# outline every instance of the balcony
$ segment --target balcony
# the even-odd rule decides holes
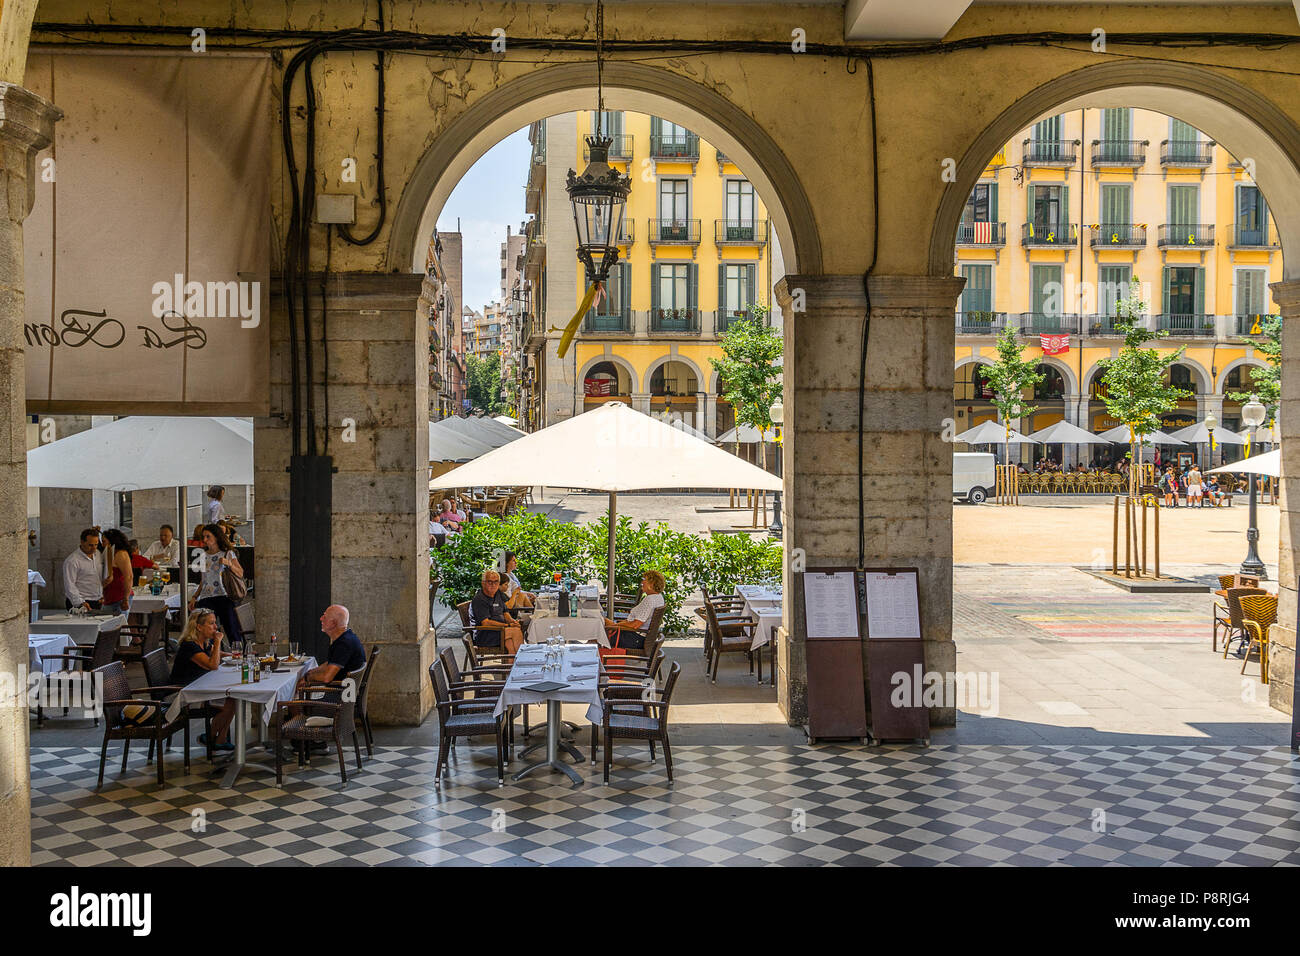
[[[768,240],[768,220],[728,220],[720,219],[715,221],[715,245],[764,245]]]
[[[1022,228],[1022,245],[1026,247],[1073,247],[1077,240],[1077,226],[1066,221],[1052,223],[1042,223],[1026,222]]]
[[[1078,158],[1078,140],[1045,140],[1025,139],[1022,144],[1023,148],[1022,162],[1026,166],[1059,167],[1069,167],[1074,165]]]
[[[632,134],[615,134],[611,136],[612,141],[609,151],[609,159],[614,160],[631,160],[633,153],[633,142],[634,138]],[[590,162],[590,148],[584,145],[584,162]]]
[[[435,390],[442,390],[445,384],[443,374],[435,368],[431,367],[429,377],[430,387]]]
[[[1114,315],[1102,314],[1085,314],[1080,317],[1081,334],[1098,337],[1115,336],[1122,337],[1125,333],[1120,327],[1121,320]],[[1138,317],[1130,323],[1136,326],[1143,326],[1146,317]]]
[[[1214,141],[1196,142],[1163,140],[1160,145],[1160,164],[1165,167],[1204,168],[1210,166],[1213,160]]]
[[[1247,227],[1238,223],[1233,226],[1232,238],[1229,247],[1234,250],[1249,249],[1276,249],[1280,247],[1277,235],[1271,223],[1263,227]]]
[[[1215,326],[1215,316],[1211,314],[1167,314],[1157,314],[1155,329],[1168,332],[1175,337],[1214,337],[1216,333]]]
[[[596,334],[629,334],[632,330],[631,311],[620,310],[615,312],[596,312],[590,309],[583,323],[583,333]]]
[[[714,313],[716,333],[720,335],[739,322],[746,321],[756,321],[757,317],[751,310],[718,310]],[[770,313],[767,313],[760,324],[765,327],[771,327]]]
[[[429,331],[429,348],[431,353],[435,353],[441,351],[443,346],[443,342],[437,330],[431,323]]]
[[[1146,159],[1146,151],[1149,141],[1123,140],[1092,140],[1090,162],[1094,168],[1134,168],[1144,166]]]
[[[649,317],[649,329],[650,333],[698,334],[700,330],[700,313],[698,309],[684,308],[677,308],[665,309],[651,309]]]
[[[1159,227],[1158,240],[1158,248],[1183,248],[1198,249],[1214,247],[1214,226],[1195,224],[1164,224]]]
[[[1147,231],[1145,225],[1101,223],[1090,227],[1090,244],[1091,248],[1133,249],[1144,248],[1147,243]]]
[[[653,256],[656,245],[676,245],[699,246],[701,239],[701,221],[697,219],[650,219],[648,239]]]
[[[1261,314],[1235,315],[1235,324],[1236,334],[1244,336],[1263,336],[1267,334],[1267,327],[1270,321],[1279,318],[1274,315]]]
[[[984,311],[970,311],[956,313],[956,330],[957,334],[996,336],[1006,325],[1007,313]]]
[[[667,135],[668,134],[651,134],[650,153],[651,158],[659,160],[695,162],[699,159],[699,136],[693,133]]]
[[[1019,314],[1018,331],[1023,335],[1052,334],[1079,334],[1080,326],[1080,316],[1076,314],[1052,314],[1031,312]]]
[[[957,247],[1000,247],[1005,245],[1006,239],[1006,222],[962,222],[958,228],[956,243]]]

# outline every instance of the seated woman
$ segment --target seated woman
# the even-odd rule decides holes
[[[130,539],[128,542],[128,547],[132,569],[152,569],[158,567],[154,562],[140,553],[138,539]]]
[[[191,536],[187,541],[187,547],[204,547],[203,536],[203,532],[206,525],[200,522],[195,528]]]
[[[207,672],[218,669],[221,661],[221,635],[215,613],[211,609],[199,608],[189,615],[175,654],[170,679],[171,684],[183,686],[190,684]],[[220,712],[212,719],[211,726],[215,741],[214,749],[233,750],[234,746],[227,741],[228,729],[234,717],[236,701],[232,698],[226,698]],[[207,745],[207,735],[200,735],[199,742]]]
[[[449,532],[459,532],[465,520],[465,516],[453,508],[452,502],[448,499],[442,499],[440,513],[434,517],[434,521],[440,524]]]
[[[508,612],[505,597],[501,589],[501,577],[495,569],[489,568],[483,572],[480,589],[471,600],[469,612],[471,624],[484,630],[475,631],[473,642],[475,646],[487,648],[501,648],[507,653],[514,655],[524,640],[520,622]]]
[[[502,586],[507,598],[506,606],[510,609],[531,609],[534,605],[536,600],[535,595],[522,589],[520,582],[515,572],[517,565],[517,558],[514,552],[506,551],[504,555],[504,566],[505,570],[502,576]]]
[[[666,587],[666,579],[662,573],[656,570],[648,570],[643,573],[641,589],[644,596],[640,602],[628,611],[627,618],[621,621],[604,620],[611,639],[611,645],[624,648],[641,649],[645,647],[646,631],[655,610],[665,605],[664,591]]]

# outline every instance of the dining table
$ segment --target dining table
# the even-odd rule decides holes
[[[241,665],[239,661],[225,660],[216,670],[208,671],[176,693],[166,713],[166,719],[171,722],[179,717],[183,708],[187,705],[232,698],[237,704],[231,730],[235,751],[232,759],[226,768],[221,787],[231,790],[248,761],[249,706],[253,704],[261,706],[261,722],[267,728],[277,703],[292,700],[300,675],[316,667],[315,658],[308,656],[291,664],[281,660],[274,672],[263,671],[260,681],[241,684]]]
[[[519,649],[497,701],[493,716],[500,716],[513,706],[545,703],[547,707],[546,759],[534,762],[512,776],[517,781],[538,770],[547,769],[564,773],[578,786],[583,778],[559,757],[562,750],[580,764],[584,758],[582,752],[561,737],[562,704],[587,704],[586,719],[598,724],[603,714],[600,692],[601,665],[597,646],[593,644],[557,644],[528,644]],[[524,749],[524,756],[543,744]]]
[[[610,647],[609,639],[606,633],[603,617],[580,616],[576,617],[555,617],[534,615],[530,621],[526,636],[527,643],[543,643],[553,636],[571,643],[582,643],[595,642],[603,647]]]
[[[121,614],[113,615],[98,614],[76,615],[69,613],[51,613],[42,615],[39,620],[28,624],[29,634],[45,633],[50,634],[68,634],[77,645],[88,646],[95,645],[99,632],[123,627],[127,622],[126,616]],[[131,636],[125,635],[122,643],[129,643]]]
[[[29,671],[50,674],[62,670],[64,662],[60,660],[45,660],[43,658],[66,654],[69,648],[78,646],[69,634],[61,633],[28,633],[29,658]]]
[[[751,646],[751,651],[757,652],[763,647],[770,644],[775,648],[774,642],[776,629],[781,625],[783,610],[782,606],[783,596],[780,591],[763,585],[738,585],[737,590],[744,602],[744,612],[755,624]],[[773,655],[772,682],[775,685],[775,655]]]
[[[180,609],[181,603],[179,588],[179,582],[165,585],[160,595],[152,595],[147,585],[138,587],[133,591],[129,610],[133,613],[147,614],[156,611],[166,611],[169,619]],[[198,589],[197,584],[190,583],[187,587],[187,594],[192,598]]]

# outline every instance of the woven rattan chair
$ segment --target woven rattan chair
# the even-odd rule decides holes
[[[346,692],[345,681],[305,684],[301,692],[312,696],[279,703],[276,708],[274,746],[276,758],[276,781],[279,786],[283,781],[283,751],[280,743],[286,739],[297,743],[298,766],[310,765],[311,744],[333,742],[337,753],[342,784],[348,783],[342,738],[346,734],[351,734],[357,770],[363,769],[355,717],[357,691],[367,671],[365,666],[348,673],[347,679],[352,681],[351,692]]]
[[[493,711],[483,707],[483,701],[462,696],[466,691],[453,691],[449,685],[444,668],[439,660],[429,666],[429,674],[439,715],[439,750],[435,771],[435,787],[440,789],[442,775],[449,773],[448,760],[453,739],[457,737],[491,735],[495,738],[498,785],[504,787],[504,765],[510,761],[505,726],[505,714],[494,716]],[[473,688],[475,694],[481,689]]]
[[[680,664],[673,662],[662,690],[657,692],[651,687],[626,684],[612,684],[602,689],[602,717],[601,728],[604,744],[603,774],[605,783],[609,784],[613,742],[617,738],[643,740],[649,744],[651,761],[655,761],[655,743],[659,742],[663,747],[665,767],[669,784],[673,783],[672,757],[668,733],[668,717],[671,698],[680,670]],[[592,757],[594,764],[595,749],[593,745]]]
[[[120,628],[98,632],[94,646],[80,646],[68,648],[61,654],[41,656],[42,662],[53,660],[61,661],[60,672],[80,672],[98,670],[112,662],[120,641]],[[37,726],[41,727],[44,717],[43,707],[38,697],[37,716]],[[97,712],[94,718],[94,726],[99,727],[99,718]],[[63,709],[64,716],[68,715],[68,707]],[[50,675],[43,675],[43,680],[48,680]]]
[[[744,653],[749,660],[751,674],[753,669],[753,656],[751,650],[756,623],[751,620],[735,620],[725,623],[719,621],[712,604],[706,603],[705,608],[708,621],[708,629],[706,654],[710,668],[710,681],[716,684],[716,674],[719,660],[724,653]]]
[[[1227,657],[1232,639],[1248,642],[1249,636],[1243,624],[1243,613],[1240,601],[1242,597],[1268,595],[1267,590],[1255,587],[1230,587],[1225,592],[1222,618],[1218,610],[1215,611],[1215,621],[1212,631],[1212,649],[1217,650],[1217,633],[1221,628],[1224,632],[1224,645],[1223,658]]]
[[[1269,629],[1271,625],[1277,621],[1278,598],[1275,594],[1243,595],[1240,600],[1243,619],[1242,624],[1249,637],[1249,642],[1246,647],[1241,672],[1243,674],[1248,663],[1251,649],[1255,647],[1259,649],[1262,683],[1268,684]]]
[[[358,726],[361,730],[366,743],[367,756],[373,756],[373,735],[368,710],[368,695],[371,677],[377,657],[381,654],[381,648],[377,645],[371,647],[367,663],[356,691],[355,710],[355,719]]]
[[[190,764],[189,728],[188,718],[183,712],[174,720],[168,720],[165,714],[167,707],[163,702],[146,697],[134,696],[125,672],[125,665],[119,661],[113,661],[94,670],[97,680],[102,680],[102,706],[105,719],[104,732],[96,791],[102,787],[109,741],[123,740],[122,773],[126,773],[130,740],[148,740],[158,748],[157,781],[160,786],[165,784],[163,744],[179,731],[183,733],[184,745],[184,766],[187,772]],[[149,752],[149,760],[154,755],[152,745]]]
[[[131,615],[137,619],[144,618],[137,623],[128,623],[122,627],[119,637],[129,635],[132,643],[124,646],[120,645],[114,648],[113,659],[121,661],[125,664],[142,662],[145,656],[162,646],[166,627],[164,611],[155,611],[145,615]]]

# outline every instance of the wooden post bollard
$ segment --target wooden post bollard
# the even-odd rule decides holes
[[[1125,511],[1125,541],[1126,545],[1125,552],[1125,570],[1126,578],[1131,578],[1131,554],[1132,538],[1131,534],[1132,512],[1131,506],[1132,502],[1132,498],[1126,498]]]
[[[1119,504],[1120,500],[1117,495],[1113,500],[1113,537],[1112,560],[1112,574],[1118,574],[1118,536]]]
[[[1158,500],[1155,505],[1154,518],[1154,576],[1157,580],[1160,576],[1160,515],[1161,507]]]
[[[1148,566],[1147,561],[1147,502],[1145,494],[1142,499],[1141,544],[1141,566],[1140,575],[1146,575]]]

